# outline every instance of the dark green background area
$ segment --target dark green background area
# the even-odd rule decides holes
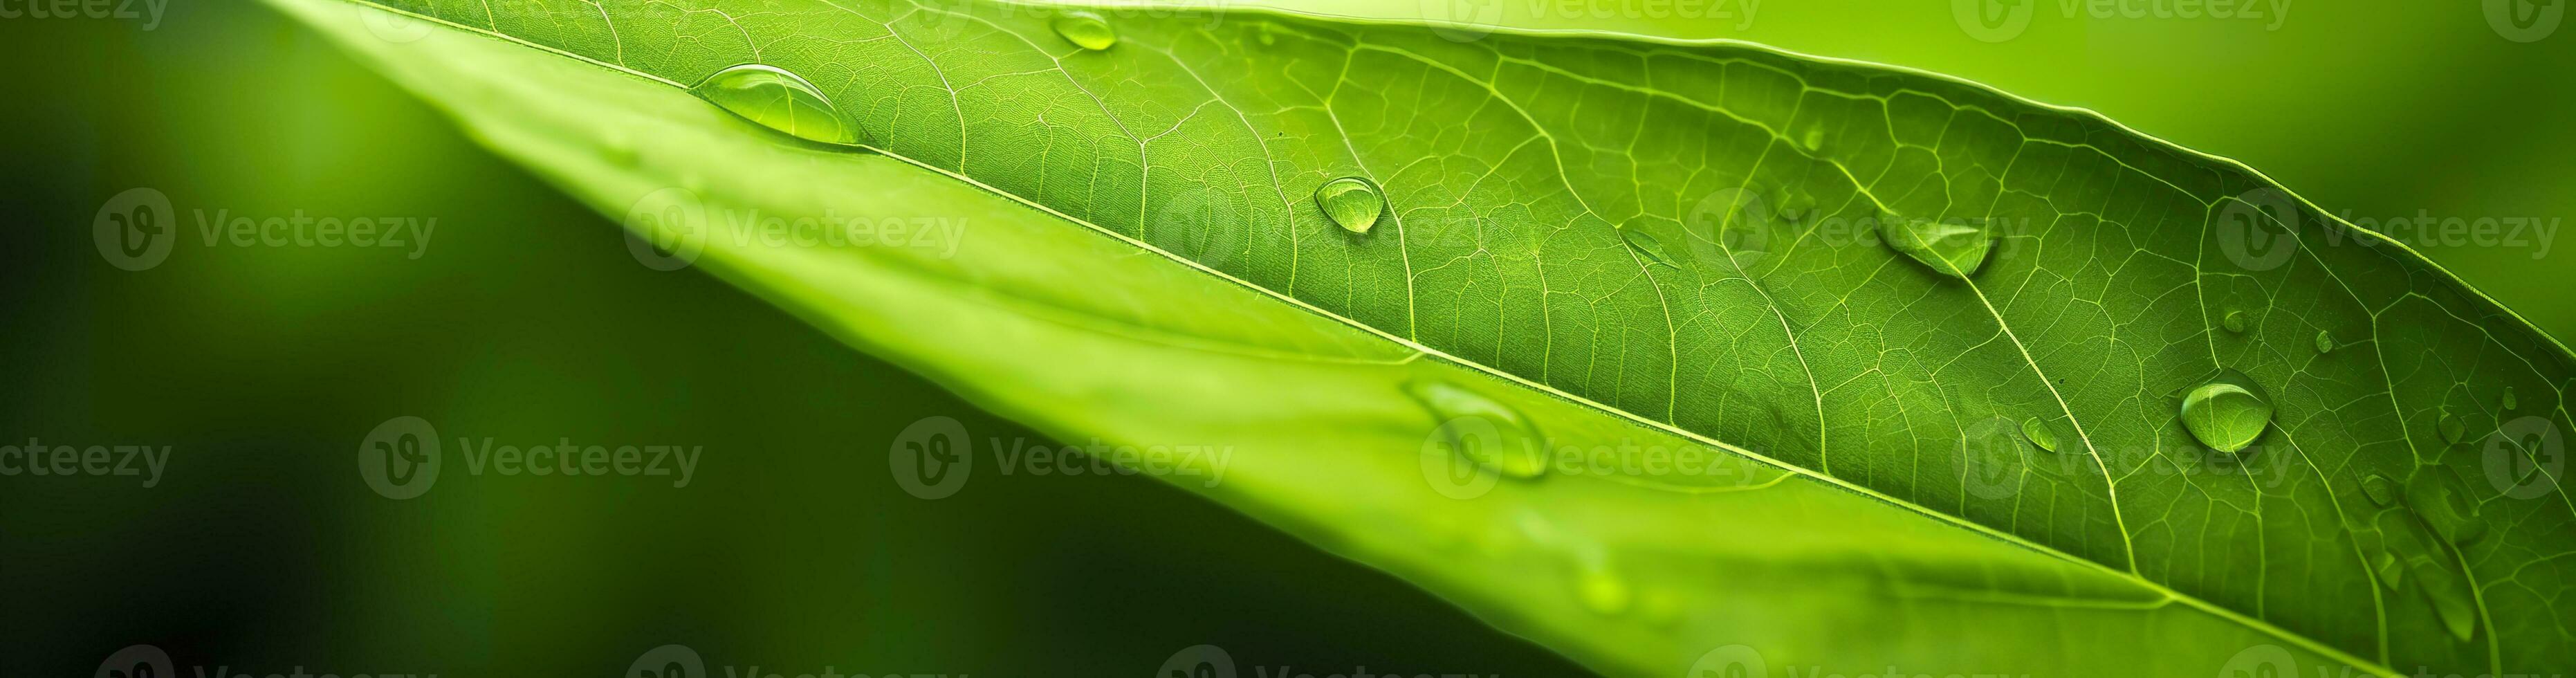
[[[163,646],[179,663],[254,672],[615,675],[651,646],[687,643],[714,667],[759,665],[764,672],[1144,676],[1181,647],[1214,642],[1244,668],[1291,666],[1297,671],[1574,675],[1583,670],[1389,577],[1327,555],[1148,477],[1003,477],[983,465],[959,496],[929,502],[902,493],[887,474],[885,449],[900,430],[925,416],[958,417],[974,437],[1051,445],[697,272],[657,273],[634,262],[613,224],[476,146],[434,111],[255,2],[178,0],[156,29],[116,20],[0,20],[14,102],[2,107],[0,306],[0,444],[173,446],[171,465],[157,488],[123,477],[0,477],[0,675],[88,675],[108,653],[135,642]],[[2146,132],[2249,162],[2328,209],[2357,216],[2562,217],[2575,212],[2576,26],[2532,45],[2499,39],[2471,3],[2295,3],[2276,31],[2259,22],[2043,19],[2002,45],[1971,40],[1952,23],[1949,2],[1765,1],[1744,31],[1728,19],[1575,16],[1509,0],[1507,21],[1753,39],[1808,52],[1878,60],[1974,77],[2046,102],[2091,106]],[[511,444],[703,445],[696,479],[468,476],[457,437]],[[251,216],[437,216],[438,228],[418,261],[406,249],[209,247],[196,237],[196,210]],[[2576,332],[2568,254],[2528,247],[2425,247],[2426,252],[2561,338]],[[446,471],[426,497],[398,502],[374,495],[354,467],[360,440],[388,417],[427,418],[448,446]],[[138,185],[168,194],[183,238],[165,264],[139,273],[110,267],[90,241],[100,202]],[[1325,0],[1320,8],[1402,14],[1351,0]]]

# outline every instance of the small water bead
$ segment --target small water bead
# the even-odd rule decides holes
[[[2484,521],[2480,520],[2477,502],[2468,496],[2466,487],[2453,472],[2441,467],[2424,467],[2408,483],[2405,493],[2406,503],[2433,531],[2452,543],[2461,544],[2471,543],[2483,535],[2486,529]]]
[[[1109,49],[1117,43],[1118,36],[1107,20],[1097,13],[1086,11],[1072,11],[1062,14],[1053,20],[1052,27],[1057,34],[1069,42],[1087,50],[1097,51]]]
[[[2274,414],[2274,407],[2263,389],[2247,375],[2234,370],[2225,370],[2206,383],[2186,393],[2180,407],[2180,416],[2187,430],[2204,445],[2222,452],[2234,453],[2245,448],[2262,435]]]
[[[2335,340],[2327,330],[2319,330],[2314,337],[2314,344],[2317,351],[2321,354],[2331,353],[2336,348],[2337,344]]]
[[[2059,441],[2054,432],[2041,420],[2037,418],[2028,418],[2023,421],[2021,427],[2023,435],[2029,442],[2043,450],[2051,452],[2058,451]]]
[[[1450,437],[1451,448],[1472,462],[1513,478],[1529,479],[1544,475],[1547,469],[1546,439],[1529,419],[1514,408],[1485,395],[1445,381],[1417,380],[1405,385],[1408,394],[1428,409],[1442,424],[1442,432]]]
[[[1891,248],[1942,275],[1962,279],[1972,276],[1986,260],[1993,247],[1994,237],[1980,225],[1954,220],[1911,219],[1892,215],[1883,215],[1879,224],[1881,239]]]
[[[2379,474],[2371,474],[2363,479],[2361,486],[2366,497],[2375,504],[2383,507],[2391,505],[2400,499],[2400,489],[2393,481]]]
[[[1639,252],[1641,256],[1651,263],[1678,268],[1659,240],[1641,230],[1634,228],[1621,228],[1621,236],[1628,246]]]
[[[2247,314],[2242,310],[2229,311],[2224,317],[2222,323],[2225,329],[2232,333],[2242,334],[2247,330],[2248,326]]]
[[[2515,391],[2512,387],[2508,386],[2503,389],[2501,400],[2500,404],[2503,410],[2510,411],[2518,409],[2518,400]]]
[[[803,78],[786,70],[762,64],[743,64],[721,70],[687,90],[692,94],[749,121],[801,139],[839,145],[854,145],[858,140],[829,99],[819,89]]]
[[[2437,423],[2437,428],[2442,440],[2448,443],[2458,444],[2466,439],[2466,421],[2462,418],[2445,408],[2440,411]]]
[[[1346,230],[1358,234],[1366,234],[1372,229],[1386,209],[1386,202],[1381,190],[1371,181],[1358,177],[1344,177],[1324,183],[1316,192],[1317,203],[1329,220]]]
[[[1807,128],[1800,138],[1799,146],[1811,154],[1821,150],[1824,141],[1825,131],[1821,124]]]

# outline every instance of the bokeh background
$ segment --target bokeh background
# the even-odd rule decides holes
[[[478,147],[439,115],[269,9],[247,0],[171,0],[159,19],[0,17],[8,105],[0,105],[0,310],[0,444],[169,446],[161,478],[0,476],[0,675],[90,675],[111,651],[156,644],[187,671],[524,675],[615,675],[655,645],[686,643],[715,665],[758,664],[763,672],[986,675],[1145,675],[1189,645],[1219,644],[1241,663],[1315,672],[1582,675],[1584,670],[1413,589],[1149,478],[976,475],[959,495],[931,502],[902,493],[887,473],[885,449],[901,429],[926,416],[957,417],[973,436],[1053,445],[695,271],[654,272],[632,259],[616,226]],[[2254,165],[2329,210],[2359,219],[2529,217],[2552,224],[2576,212],[2576,27],[2516,42],[2473,2],[2261,2],[2262,18],[2096,16],[2053,0],[2030,0],[2032,21],[2000,42],[1962,27],[1956,3],[1871,0],[1494,0],[1499,16],[1439,0],[1278,0],[1284,6],[1349,15],[1490,18],[1507,24],[1739,39],[1967,76],[2040,101],[2093,108],[2144,132]],[[452,448],[446,473],[425,497],[393,502],[370,491],[353,464],[361,439],[395,416],[422,416],[447,440],[490,437],[502,444],[677,444],[704,448],[693,480],[465,475]],[[2576,335],[2576,271],[2551,236],[2416,243],[2418,248],[2562,339]],[[193,236],[197,214],[437,218],[423,249],[206,247]],[[137,186],[166,193],[188,231],[167,262],[139,273],[112,267],[92,243],[92,219],[111,196]]]

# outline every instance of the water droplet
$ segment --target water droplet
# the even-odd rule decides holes
[[[1277,39],[1275,35],[1267,32],[1263,32],[1258,39],[1260,43],[1265,46],[1270,46],[1275,45]]]
[[[2253,379],[2236,370],[2224,370],[2209,382],[2193,389],[2184,397],[2180,410],[2182,421],[2189,432],[2204,445],[2222,452],[2236,452],[2247,447],[2264,432],[2274,412],[2274,407],[2263,390]]]
[[[2370,474],[2362,482],[2362,489],[2369,500],[2379,506],[2388,506],[2396,502],[2399,498],[2399,488],[2395,483],[2384,476],[2377,474]]]
[[[2424,467],[2408,482],[2405,492],[2406,504],[2435,532],[2452,543],[2467,544],[2483,535],[2487,525],[2479,518],[2478,504],[2468,495],[2465,486],[2454,473],[2442,467]]]
[[[2319,330],[2314,337],[2314,346],[2320,354],[2330,353],[2336,348],[2337,344],[2335,340],[2327,330]]]
[[[1824,141],[1825,131],[1821,124],[1807,127],[1800,138],[1799,145],[1811,154],[1820,150]]]
[[[857,139],[830,101],[820,90],[800,76],[785,70],[761,64],[742,64],[719,71],[689,89],[691,93],[747,120],[799,138],[825,143],[845,145],[855,144]]]
[[[1385,199],[1375,184],[1360,177],[1344,177],[1327,182],[1316,191],[1316,200],[1326,216],[1336,224],[1353,233],[1366,234],[1376,223],[1385,209]]]
[[[1445,381],[1417,380],[1406,384],[1407,392],[1430,411],[1442,424],[1442,431],[1449,436],[1452,447],[1468,460],[1509,477],[1526,479],[1539,477],[1547,471],[1546,440],[1533,423],[1518,411],[1490,397]]]
[[[1637,250],[1641,256],[1653,263],[1678,268],[1666,252],[1659,240],[1640,230],[1633,228],[1620,228],[1623,240],[1633,249]]]
[[[1606,567],[1586,567],[1578,577],[1577,586],[1578,596],[1585,607],[1595,613],[1607,616],[1620,614],[1628,608],[1632,596],[1627,583]]]
[[[2403,563],[2447,630],[2456,638],[2465,641],[2474,634],[2475,612],[2470,594],[2460,578],[2447,563],[2449,558],[2431,539],[2420,522],[2405,512],[2381,512],[2376,521],[2385,552]],[[2396,580],[2389,577],[2392,590]]]
[[[1105,50],[1115,45],[1118,39],[1115,31],[1101,15],[1087,11],[1070,11],[1053,19],[1052,26],[1057,34],[1073,44],[1088,50]]]
[[[2515,390],[2509,386],[2503,389],[2500,405],[2503,410],[2510,411],[2518,409],[2518,400]]]
[[[2464,419],[2445,408],[2440,413],[2437,422],[2437,429],[2443,441],[2450,443],[2459,443],[2466,439],[2466,423]]]
[[[2037,418],[2029,418],[2024,420],[2021,426],[2024,437],[2034,445],[2045,451],[2054,452],[2058,451],[2059,440],[2053,431],[2041,420]]]
[[[2228,312],[2224,317],[2222,322],[2223,326],[2228,332],[2240,334],[2246,332],[2248,325],[2247,314],[2243,311],[2237,310]]]
[[[1879,227],[1881,238],[1893,249],[1940,274],[1963,279],[1973,275],[1985,261],[1993,245],[1993,236],[1980,226],[1953,220],[1910,219],[1892,215],[1883,215]]]

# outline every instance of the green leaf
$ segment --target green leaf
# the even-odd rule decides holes
[[[1175,482],[1425,587],[1610,674],[1819,674],[2276,675],[2349,667],[2376,673],[2542,673],[2576,663],[2568,596],[2576,507],[2558,487],[2573,361],[2568,351],[2404,247],[2342,224],[2237,164],[2173,147],[2080,111],[2042,106],[1941,76],[1723,43],[1386,24],[1258,11],[1100,10],[1115,38],[1068,42],[1046,8],[937,0],[523,2],[276,0],[450,112],[494,147],[675,250],[635,250],[649,265],[699,265],[997,410],[1069,440],[1232,451],[1222,480]],[[785,98],[806,138],[857,137],[856,147],[799,141],[691,97],[685,88],[746,62],[800,75],[847,125],[810,126],[811,102]],[[2268,428],[2239,408],[2206,417],[2226,453],[2205,448],[2177,414],[2186,395],[2219,379],[2244,379],[2273,407]],[[1383,194],[1385,212],[1364,232],[1340,226],[1317,189],[1348,176]],[[850,222],[961,236],[917,242],[815,240],[812,227]],[[1545,445],[1543,472],[1511,459],[1514,439]]]

